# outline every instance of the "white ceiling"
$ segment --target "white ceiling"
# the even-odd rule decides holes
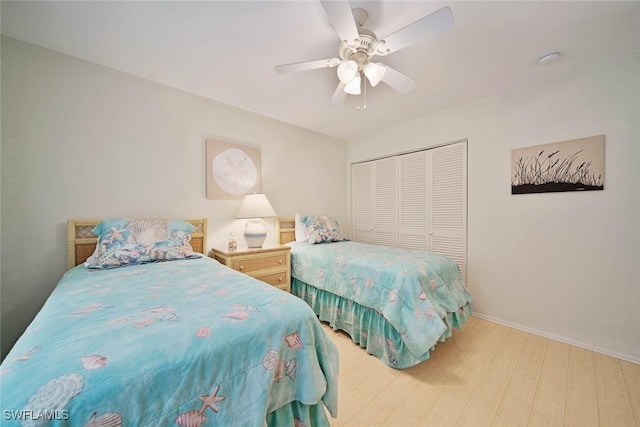
[[[345,103],[333,108],[328,104],[338,83],[335,67],[282,75],[273,71],[276,65],[318,59],[336,57],[339,39],[318,0],[265,1],[219,1],[63,2],[1,1],[2,34],[84,59],[260,114],[346,140],[420,116],[494,94],[511,86],[563,73],[601,59],[640,49],[640,1],[550,1],[514,2],[352,1],[350,6],[364,8],[370,13],[366,26],[381,38],[444,6],[452,8],[455,22],[453,31],[378,59],[419,82],[417,89],[408,94],[400,94],[383,83],[367,91],[367,111],[356,111],[362,97],[349,96]],[[536,64],[539,56],[558,50],[562,60],[544,66]]]

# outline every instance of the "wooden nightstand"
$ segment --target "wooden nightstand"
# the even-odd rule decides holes
[[[233,269],[270,284],[280,289],[290,292],[291,283],[290,258],[290,247],[281,245],[265,245],[261,248],[254,248],[240,247],[236,250],[231,252],[226,249],[215,248],[210,251],[209,256],[214,258],[221,263]]]

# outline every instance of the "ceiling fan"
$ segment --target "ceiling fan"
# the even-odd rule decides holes
[[[277,73],[289,73],[336,66],[339,82],[330,104],[337,104],[344,100],[347,94],[359,95],[367,80],[373,88],[381,81],[402,93],[406,93],[414,89],[417,84],[414,80],[394,69],[381,63],[371,61],[375,55],[384,56],[420,42],[432,35],[446,32],[453,27],[453,15],[450,8],[444,7],[383,38],[379,39],[374,32],[364,27],[368,14],[365,9],[357,8],[352,10],[348,0],[320,0],[322,5],[341,41],[338,48],[338,57],[280,65],[275,67]]]

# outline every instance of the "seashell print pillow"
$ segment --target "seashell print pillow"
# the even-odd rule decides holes
[[[324,216],[307,216],[302,218],[306,227],[308,238],[307,242],[312,244],[347,240],[341,236],[338,222],[334,217]]]
[[[159,261],[163,261],[197,257],[190,244],[191,234],[195,229],[193,225],[183,220],[166,221],[126,219],[109,219],[98,224],[92,231],[98,236],[98,240],[95,252],[83,263],[87,268],[102,269]]]

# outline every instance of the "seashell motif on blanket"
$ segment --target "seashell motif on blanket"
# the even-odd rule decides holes
[[[39,351],[39,347],[38,346],[34,346],[25,352],[21,354],[16,358],[15,357],[14,361],[26,361],[30,359],[31,355],[38,352]]]
[[[103,356],[94,354],[82,357],[81,360],[84,368],[88,370],[93,370],[101,368],[107,365],[107,358]]]
[[[278,365],[279,361],[279,356],[277,352],[273,350],[269,350],[265,355],[263,359],[263,367],[267,370],[272,370]]]
[[[295,357],[284,363],[285,370],[284,371],[285,375],[291,379],[291,380],[295,381],[297,366],[297,360]]]
[[[146,248],[153,247],[156,242],[161,241],[168,240],[169,236],[169,225],[165,222],[142,220],[132,220],[126,222],[125,226],[129,231],[132,238],[135,242]]]
[[[207,417],[199,411],[194,410],[178,415],[175,420],[175,423],[183,427],[199,427],[207,421]]]
[[[200,327],[202,328],[198,328],[195,333],[198,338],[208,338],[211,334],[211,329],[208,327]]]
[[[122,419],[120,413],[108,413],[97,417],[97,412],[94,412],[88,422],[84,427],[121,427],[122,423]]]
[[[300,349],[304,348],[303,342],[302,341],[297,330],[294,332],[285,336],[284,339],[287,344],[289,348],[296,349]]]
[[[388,300],[390,303],[394,303],[397,302],[398,299],[397,292],[395,289],[391,289],[389,292],[389,296]]]
[[[240,321],[245,320],[250,316],[248,312],[246,311],[234,311],[236,312],[231,312],[224,315],[222,317],[228,320],[233,321]]]
[[[38,389],[36,393],[32,395],[23,410],[37,413],[47,411],[53,411],[61,408],[65,408],[74,397],[81,393],[84,385],[84,378],[80,375],[76,373],[62,375],[53,379]],[[30,423],[26,419],[22,426],[36,426],[43,425],[34,419]]]
[[[146,327],[155,323],[158,320],[154,317],[148,317],[150,318],[146,318],[136,321],[133,325],[134,328]]]
[[[159,320],[164,321],[176,321],[180,320],[180,316],[174,313],[166,313],[159,317]]]

